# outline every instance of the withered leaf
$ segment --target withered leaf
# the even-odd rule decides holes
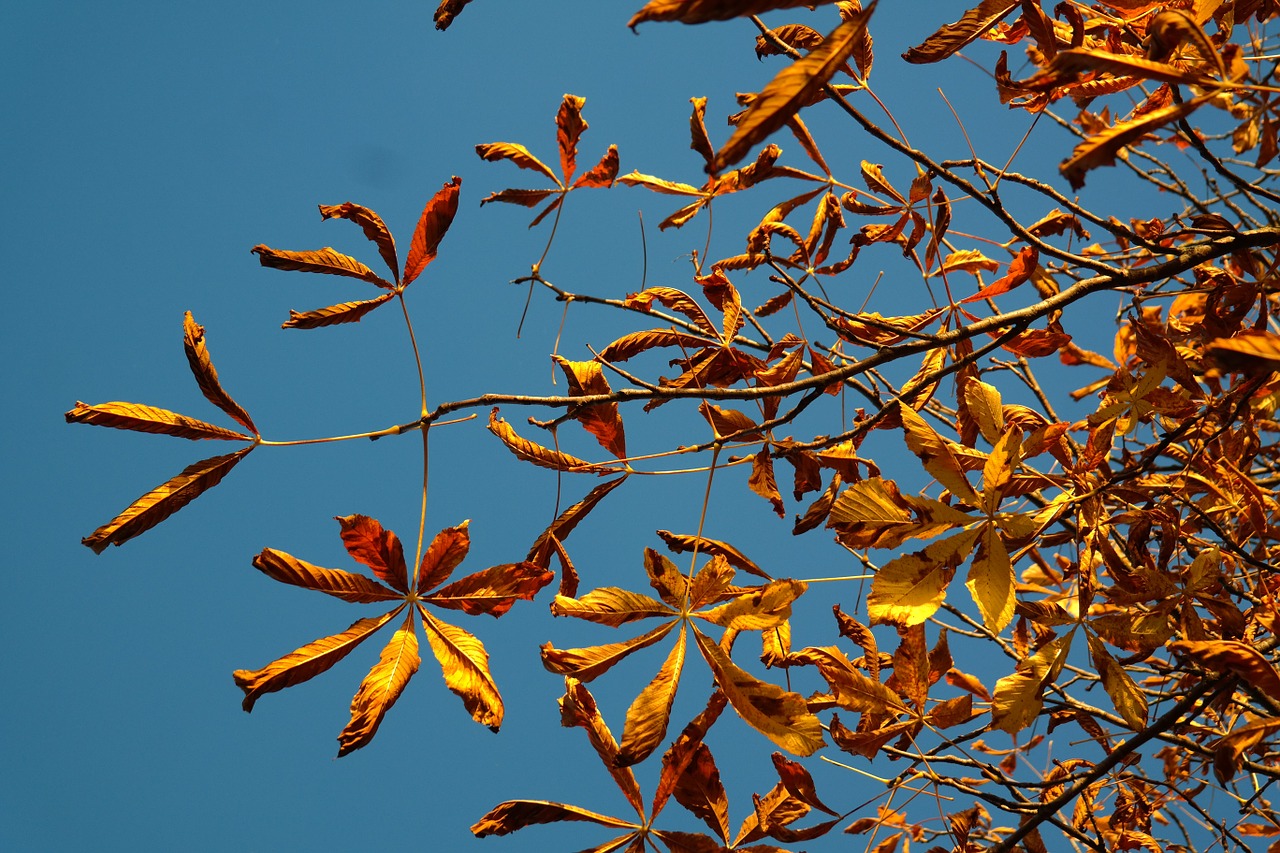
[[[758,680],[735,664],[719,646],[695,628],[694,633],[698,646],[711,668],[718,684],[737,713],[750,725],[789,753],[800,755],[810,755],[824,745],[821,723],[808,709],[804,699],[798,694],[786,691],[775,685]]]
[[[761,14],[765,12],[802,6],[814,6],[832,0],[764,0],[651,0],[628,21],[628,26],[633,28],[646,21],[672,21],[691,24],[728,20],[737,17]]]
[[[67,423],[80,423],[157,434],[165,434],[194,440],[209,439],[232,440],[249,440],[250,436],[160,408],[124,402],[110,402],[92,405],[77,401],[74,407],[64,414]]]
[[[574,416],[588,432],[595,436],[600,445],[619,459],[626,458],[625,429],[616,403],[603,403],[584,407],[576,410]],[[553,359],[561,368],[569,384],[570,395],[575,397],[611,394],[612,390],[603,374],[601,365],[596,362],[575,362],[554,354]]]
[[[339,522],[343,544],[352,558],[371,569],[380,580],[402,593],[407,593],[409,580],[402,545],[398,537],[391,531],[384,529],[378,521],[367,516],[357,514],[334,519]]]
[[[527,826],[565,821],[584,821],[621,829],[640,829],[639,825],[570,805],[548,801],[514,800],[502,803],[492,809],[471,827],[471,831],[479,838],[495,835],[505,835]]]
[[[441,0],[434,15],[435,27],[441,31],[447,30],[455,18],[471,0]]]
[[[522,563],[497,565],[462,578],[422,597],[424,601],[443,608],[461,610],[469,615],[488,614],[496,618],[509,611],[517,600],[532,600],[540,590],[554,579],[554,573],[530,561]]]
[[[367,314],[393,297],[394,293],[385,293],[371,300],[351,301],[304,312],[300,312],[290,309],[289,319],[282,323],[282,328],[311,329],[360,321]]]
[[[1268,696],[1280,696],[1280,674],[1262,652],[1248,643],[1232,640],[1179,640],[1169,644],[1170,651],[1187,656],[1199,666],[1219,672],[1230,672],[1240,677]]]
[[[670,550],[677,553],[694,551],[695,549],[701,554],[723,556],[733,567],[766,580],[772,580],[771,576],[745,555],[732,545],[718,540],[686,534],[676,534],[666,530],[657,530],[657,534],[667,545]]]
[[[414,232],[401,281],[402,287],[412,283],[435,258],[439,245],[449,228],[457,212],[461,179],[455,175],[451,181],[445,184],[425,206]]]
[[[1210,93],[1154,110],[1135,119],[1124,121],[1088,137],[1074,148],[1072,156],[1061,164],[1060,170],[1073,189],[1078,190],[1084,185],[1085,175],[1090,169],[1111,165],[1124,148],[1139,141],[1148,134],[1168,124],[1184,118],[1208,101],[1214,95]]]
[[[666,734],[676,693],[685,659],[687,642],[686,629],[682,623],[677,639],[662,666],[652,680],[634,699],[627,711],[623,737],[615,763],[619,766],[629,766],[644,761],[660,745]]]
[[[712,755],[705,743],[699,743],[694,749],[690,760],[677,781],[673,794],[678,802],[707,825],[723,842],[728,843],[728,806],[726,793]]]
[[[155,526],[219,483],[241,459],[253,450],[253,445],[231,454],[213,457],[194,463],[172,478],[137,499],[113,519],[82,539],[82,543],[98,554],[110,545],[120,545]]]
[[[752,147],[780,128],[825,85],[861,42],[868,18],[876,6],[873,2],[860,14],[843,22],[824,39],[823,43],[804,57],[781,71],[760,93],[748,108],[732,135],[708,166],[708,172],[716,173],[740,161]]]
[[[583,682],[590,682],[633,653],[656,643],[665,637],[676,625],[677,621],[670,621],[638,637],[626,641],[590,647],[563,650],[554,648],[550,643],[543,644],[540,650],[543,666],[549,671],[562,675],[571,676]]]
[[[360,279],[384,288],[393,289],[394,285],[379,276],[361,262],[329,247],[311,251],[299,251],[277,250],[260,243],[250,251],[258,255],[262,266],[289,271],[297,271],[344,276]]]
[[[368,744],[374,736],[382,721],[420,665],[416,633],[411,611],[402,625],[384,648],[379,661],[365,678],[352,701],[351,719],[339,736],[339,758]]]
[[[940,607],[957,566],[967,557],[980,534],[980,529],[969,529],[932,543],[922,551],[901,555],[882,566],[876,574],[867,602],[868,612],[873,624],[892,623],[908,626],[923,623]]]
[[[634,621],[655,617],[671,618],[678,615],[678,610],[663,602],[648,596],[615,587],[600,587],[579,598],[557,595],[551,606],[552,615],[574,617],[595,623],[616,627]]]
[[[497,732],[502,722],[504,713],[503,703],[488,666],[488,655],[480,640],[462,628],[436,619],[419,603],[418,608],[429,644],[440,665],[447,688],[460,697],[466,709],[475,721]]]
[[[506,421],[498,417],[496,407],[491,411],[488,428],[518,458],[538,466],[564,472],[608,474],[613,470],[537,444],[518,435]]]
[[[902,55],[905,61],[918,64],[937,62],[950,56],[978,38],[1019,5],[1020,0],[982,0],[978,7],[967,11],[957,22],[943,26],[921,44],[911,48]]]
[[[280,582],[325,593],[349,602],[368,603],[401,599],[402,595],[364,576],[340,570],[323,568],[296,558],[285,552],[266,547],[253,561],[253,566],[271,578]]]
[[[559,700],[562,727],[576,726],[583,729],[602,762],[639,816],[644,819],[644,806],[642,796],[634,772],[628,767],[619,767],[616,762],[619,752],[619,746],[600,713],[594,698],[586,687],[575,678],[565,677],[565,694]]]
[[[361,228],[366,238],[376,245],[380,254],[393,276],[399,277],[399,267],[394,239],[386,225],[377,213],[366,207],[350,202],[346,202],[339,205],[318,205],[322,219],[339,218],[351,221]]]
[[[184,348],[190,368],[202,392],[207,399],[226,414],[256,435],[257,431],[248,413],[222,388],[208,352],[205,340],[205,328],[194,321],[192,314],[188,311],[184,315]]]
[[[505,143],[499,142],[476,145],[476,152],[483,159],[490,162],[508,160],[520,168],[539,172],[549,178],[558,186],[563,185],[552,169],[537,158],[524,146],[517,143]]]

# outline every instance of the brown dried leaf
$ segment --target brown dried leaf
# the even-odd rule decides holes
[[[709,172],[716,173],[742,160],[752,147],[780,128],[804,106],[808,104],[861,43],[867,20],[874,9],[874,3],[857,16],[844,22],[828,35],[821,45],[780,72],[759,94],[749,107],[730,138],[720,150],[708,168]]]
[[[140,497],[113,519],[83,539],[81,543],[100,554],[109,545],[119,545],[155,526],[185,506],[201,494],[219,483],[242,458],[252,451],[254,445],[231,454],[212,457],[192,464],[174,477]]]
[[[554,573],[546,568],[531,562],[497,565],[462,578],[428,595],[423,596],[424,601],[448,609],[462,610],[470,615],[488,614],[496,618],[510,610],[516,600],[532,600],[540,590],[554,580]]]
[[[298,312],[291,309],[289,319],[282,324],[282,328],[310,329],[348,323],[357,322],[374,309],[393,298],[394,293],[387,293],[370,300],[351,301],[304,312]]]
[[[358,225],[366,237],[377,246],[379,253],[394,276],[399,277],[399,267],[394,239],[386,225],[377,213],[366,207],[350,202],[346,202],[339,205],[318,205],[322,220],[337,218],[345,219]]]
[[[285,552],[267,548],[253,559],[253,566],[276,581],[325,593],[349,602],[362,603],[402,599],[402,595],[365,576],[341,570],[323,568],[296,558]]]
[[[950,56],[980,37],[1020,4],[1020,0],[982,0],[979,6],[966,12],[957,22],[943,26],[921,44],[911,48],[901,56],[905,61],[918,64],[937,62]]]
[[[408,572],[404,557],[402,544],[395,533],[382,527],[376,519],[359,514],[343,517],[334,517],[340,524],[342,540],[349,554],[357,561],[371,569],[381,580],[402,593],[408,593]]]
[[[408,612],[403,626],[397,630],[383,650],[379,662],[370,670],[353,699],[351,707],[351,719],[338,738],[340,745],[338,756],[341,757],[368,744],[373,738],[382,721],[420,665],[418,646],[412,612]]]
[[[617,766],[624,767],[640,763],[650,756],[665,738],[680,677],[685,660],[687,639],[685,627],[682,623],[677,639],[662,666],[652,680],[635,698],[628,709],[625,720],[623,738],[615,762]]]
[[[65,413],[66,423],[80,423],[155,434],[164,434],[190,439],[249,440],[250,436],[160,408],[124,402],[110,402],[92,405],[77,401],[73,409]]]
[[[441,666],[444,679],[449,690],[459,696],[473,720],[497,732],[502,722],[504,713],[503,703],[489,668],[487,652],[480,640],[461,628],[436,619],[419,603],[418,609],[422,619],[425,634],[434,654]]]
[[[695,24],[760,14],[775,10],[817,5],[822,2],[833,2],[831,0],[763,0],[651,0],[628,21],[628,26],[634,28],[640,23],[648,21],[676,21],[687,24]]]
[[[493,808],[470,828],[474,835],[479,838],[495,835],[505,835],[531,825],[568,821],[583,821],[621,829],[641,829],[638,825],[574,806],[549,801],[515,800],[501,803]]]
[[[401,280],[402,287],[412,283],[435,258],[439,245],[449,228],[457,212],[461,178],[455,176],[441,188],[425,206],[415,230]]]
[[[633,653],[656,643],[665,637],[676,625],[677,621],[670,621],[640,636],[623,642],[573,649],[556,649],[549,642],[539,647],[543,665],[548,671],[576,678],[584,682],[590,682]]]
[[[518,458],[538,466],[564,472],[607,474],[612,470],[537,444],[516,434],[509,424],[497,416],[498,409],[496,406],[491,412],[488,428]]]
[[[625,435],[624,426],[616,403],[602,403],[575,410],[574,416],[588,432],[595,436],[600,445],[619,459],[626,458]],[[610,394],[612,390],[603,374],[601,365],[596,362],[575,362],[554,354],[552,359],[561,367],[568,381],[570,395],[575,397]]]
[[[582,97],[565,94],[556,116],[557,140],[563,176],[565,185],[572,180],[577,168],[576,159],[578,142],[583,132],[590,126],[582,117],[581,111],[586,99]]]
[[[672,552],[678,553],[696,550],[700,553],[713,556],[723,556],[729,564],[738,569],[766,580],[772,580],[771,576],[745,555],[730,544],[714,539],[683,534],[675,534],[666,530],[657,530],[657,534]]]
[[[312,251],[297,251],[277,250],[261,244],[251,248],[253,253],[258,255],[262,266],[284,270],[336,275],[356,278],[387,289],[393,289],[394,285],[379,276],[358,260],[328,247]]]
[[[207,349],[204,327],[195,322],[190,311],[184,314],[184,349],[191,369],[202,392],[207,399],[226,414],[256,435],[257,431],[248,413],[231,398],[221,385]]]

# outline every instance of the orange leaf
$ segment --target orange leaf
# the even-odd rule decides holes
[[[350,721],[338,737],[340,745],[338,758],[368,744],[373,738],[382,721],[420,665],[417,641],[412,612],[408,612],[403,625],[394,634],[383,650],[380,659],[365,678],[352,701]]]
[[[454,176],[451,181],[445,184],[426,205],[415,229],[401,281],[403,287],[413,282],[436,256],[439,245],[449,228],[457,212],[461,178]]]
[[[401,599],[401,595],[365,576],[340,570],[323,568],[296,558],[285,552],[267,548],[253,559],[253,566],[276,581],[322,592],[349,602],[362,603]]]
[[[1060,170],[1074,191],[1083,187],[1086,172],[1097,167],[1113,165],[1115,157],[1126,147],[1139,141],[1148,134],[1168,124],[1184,118],[1212,98],[1215,94],[1211,92],[1180,103],[1175,103],[1144,114],[1138,118],[1122,122],[1088,137],[1074,148],[1072,156],[1061,164]]]
[[[679,332],[668,329],[655,329],[630,333],[614,341],[599,353],[600,361],[607,363],[622,362],[650,349],[661,347],[701,348],[715,343],[687,333]]]
[[[665,737],[670,720],[671,711],[685,659],[687,640],[685,627],[682,623],[677,639],[664,663],[650,683],[639,693],[627,711],[622,742],[616,761],[617,766],[629,766],[643,761],[650,756]]]
[[[676,609],[652,597],[615,587],[600,587],[579,598],[557,595],[551,606],[552,615],[580,618],[594,623],[617,627],[627,623],[654,617],[672,618],[679,614]]]
[[[256,701],[264,694],[281,690],[306,681],[326,671],[344,658],[361,643],[397,615],[400,607],[380,617],[360,619],[342,633],[318,639],[275,661],[260,670],[237,670],[233,674],[236,684],[246,693],[242,705],[246,712],[251,712]]]
[[[748,480],[748,486],[756,494],[768,501],[779,518],[785,518],[785,507],[778,489],[772,459],[766,446],[753,456],[752,471]]]
[[[979,497],[967,479],[955,455],[946,441],[919,415],[908,406],[899,406],[905,439],[909,448],[921,461],[926,470],[958,499],[973,506],[980,505]]]
[[[346,302],[304,312],[298,312],[290,309],[290,318],[282,324],[282,328],[311,329],[360,321],[367,314],[393,297],[394,293],[387,293],[370,300]]]
[[[651,585],[665,602],[673,608],[682,608],[689,595],[689,581],[670,559],[651,548],[645,548],[644,565]]]
[[[725,409],[717,405],[704,401],[699,404],[698,410],[709,423],[717,439],[734,434],[737,441],[761,441],[763,437],[757,430],[757,424],[746,414],[737,410]]]
[[[537,466],[565,472],[607,474],[612,470],[537,444],[521,437],[503,420],[497,416],[498,408],[495,407],[491,412],[488,429],[501,440],[508,449],[519,458]]]
[[[232,440],[249,440],[250,436],[166,410],[149,406],[124,402],[110,402],[92,405],[77,401],[73,409],[65,413],[67,423],[80,423],[157,434],[165,434],[194,440],[209,439]]]
[[[728,806],[726,793],[712,755],[705,743],[699,743],[673,789],[673,795],[680,804],[701,820],[726,843],[728,838]],[[711,851],[717,847],[705,848]]]
[[[395,286],[379,276],[358,260],[328,247],[311,251],[298,251],[276,250],[260,243],[250,251],[258,255],[262,266],[281,270],[328,274],[356,278],[391,290]]]
[[[351,221],[361,228],[366,238],[376,245],[381,256],[394,276],[399,276],[398,259],[394,240],[388,228],[378,214],[366,207],[350,202],[337,205],[318,205],[322,220],[339,218]]]
[[[731,136],[708,167],[708,172],[715,173],[740,161],[752,147],[781,127],[805,105],[811,102],[813,97],[851,55],[862,39],[867,20],[874,9],[874,3],[860,14],[844,22],[827,36],[821,45],[780,72],[759,94],[749,107]],[[681,2],[681,6],[698,5]]]
[[[562,675],[572,676],[583,682],[590,682],[633,653],[654,644],[664,638],[678,622],[670,621],[638,637],[622,642],[575,649],[556,649],[549,643],[544,644],[540,650],[543,666],[549,671]]]
[[[620,167],[618,150],[616,145],[610,145],[596,166],[584,174],[573,184],[573,188],[592,188],[611,187],[615,181]]]
[[[423,555],[419,567],[417,577],[417,591],[422,594],[445,582],[457,566],[463,561],[469,550],[469,521],[464,521],[460,525],[442,530],[435,536]]]
[[[453,20],[471,0],[441,0],[434,15],[434,21],[436,29],[443,31],[449,27]]]
[[[810,755],[824,745],[821,723],[809,710],[803,697],[772,684],[760,681],[736,665],[717,643],[709,639],[694,627],[695,640],[713,672],[716,681],[737,713],[750,725],[783,749],[793,754]]]
[[[695,97],[690,99],[693,107],[690,119],[691,142],[690,148],[701,155],[706,163],[710,163],[714,156],[714,150],[705,125],[705,115],[707,99],[703,97]]]
[[[424,631],[434,654],[441,666],[446,686],[459,697],[474,720],[496,732],[502,723],[504,712],[502,700],[489,670],[487,653],[481,641],[460,627],[436,619],[419,603],[418,608],[423,621]]]
[[[248,413],[233,400],[220,384],[216,371],[211,361],[204,339],[204,327],[195,322],[190,311],[184,314],[184,347],[189,365],[204,396],[218,408],[256,435],[257,431]]]
[[[556,116],[557,136],[561,165],[565,183],[571,181],[576,170],[577,145],[582,134],[590,125],[581,117],[581,111],[586,99],[566,93]]]
[[[731,631],[763,630],[778,626],[791,616],[791,604],[807,590],[805,582],[789,579],[778,579],[747,593],[738,596],[718,607],[696,614],[697,616]]]
[[[541,564],[548,564],[550,543],[553,539],[562,542],[567,539],[573,530],[602,499],[627,478],[624,476],[598,484],[580,501],[562,512],[557,518],[538,538],[530,549],[526,559]]]
[[[1280,674],[1268,659],[1255,647],[1245,642],[1226,640],[1182,641],[1171,642],[1168,647],[1174,653],[1187,656],[1201,667],[1220,672],[1230,672],[1251,684],[1265,695],[1275,697],[1280,696]]]
[[[640,817],[644,819],[644,806],[642,796],[633,771],[617,764],[619,746],[600,713],[594,698],[586,687],[576,679],[566,676],[565,683],[566,692],[560,699],[561,725],[565,727],[577,726],[583,729],[602,762]]]
[[[626,457],[624,426],[616,403],[602,403],[575,410],[574,416],[588,432],[595,436],[600,445],[620,459]],[[610,394],[612,390],[602,372],[601,364],[594,362],[574,362],[557,355],[552,357],[565,373],[569,386],[570,395],[575,397]]]
[[[508,160],[520,168],[539,172],[551,179],[559,187],[563,187],[562,183],[552,170],[531,153],[525,146],[515,143],[506,143],[499,142],[476,145],[476,152],[483,159],[490,162]]]
[[[771,576],[745,555],[728,543],[713,539],[683,534],[675,534],[666,530],[657,530],[657,534],[672,552],[689,552],[696,549],[702,554],[723,556],[730,564],[736,568],[766,580],[772,580]]]
[[[982,300],[1003,294],[1019,286],[1029,280],[1037,265],[1039,253],[1037,248],[1033,246],[1023,248],[1010,264],[1006,274],[991,284],[983,288],[976,293],[960,301],[961,304]]]
[[[532,600],[539,591],[553,580],[554,574],[545,568],[530,562],[497,565],[460,579],[423,598],[426,602],[445,608],[461,610],[471,615],[486,613],[496,618],[510,610],[516,600]]]
[[[377,520],[363,515],[352,515],[344,517],[334,517],[340,524],[342,540],[349,554],[356,560],[369,568],[384,582],[403,593],[408,593],[408,572],[404,557],[402,544],[394,532],[384,529]]]
[[[1020,0],[982,0],[979,6],[966,12],[959,21],[943,26],[921,44],[911,48],[901,57],[908,62],[919,64],[937,62],[950,56],[978,38],[1019,5]]]
[[[628,308],[636,308],[647,312],[651,310],[652,303],[656,300],[669,309],[688,317],[692,322],[717,340],[720,340],[720,333],[697,302],[682,291],[671,287],[655,286],[627,296],[626,303]]]
[[[174,477],[140,497],[113,519],[82,540],[83,544],[100,554],[109,545],[119,545],[155,526],[185,506],[201,494],[219,483],[242,458],[252,451],[254,445],[231,454],[213,457],[192,464]]]
[[[492,193],[480,201],[482,207],[486,204],[492,202],[510,203],[532,208],[557,192],[555,190],[529,189],[506,189]]]

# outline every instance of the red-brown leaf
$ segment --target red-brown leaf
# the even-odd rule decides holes
[[[402,286],[413,282],[436,256],[439,245],[449,228],[457,211],[461,179],[455,175],[451,181],[445,184],[426,205],[416,227],[402,277]]]
[[[291,309],[289,319],[282,324],[282,328],[311,329],[360,321],[367,314],[393,297],[394,293],[387,293],[370,300],[350,301],[304,312],[295,311]]]
[[[365,236],[377,246],[380,255],[394,276],[399,277],[399,267],[394,239],[380,216],[369,208],[350,202],[337,205],[318,205],[322,220],[337,218],[345,219],[353,222],[361,228]]]
[[[377,520],[363,515],[351,515],[334,519],[340,523],[342,540],[349,554],[356,560],[369,568],[384,582],[403,593],[408,593],[408,577],[402,544],[394,532],[384,529]]]
[[[497,618],[509,610],[517,599],[530,600],[555,577],[552,572],[531,562],[497,565],[464,577],[424,597],[424,601],[445,608],[461,610],[471,615],[488,614]]]
[[[204,327],[195,322],[190,311],[184,314],[184,347],[190,367],[203,394],[208,400],[233,419],[257,435],[257,431],[248,413],[232,399],[219,382],[217,372],[211,361],[204,338],[205,332]]]

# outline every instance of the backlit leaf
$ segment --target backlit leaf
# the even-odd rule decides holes
[[[538,466],[564,472],[606,474],[611,470],[561,452],[539,445],[516,434],[509,424],[497,416],[498,409],[495,407],[491,412],[488,427],[491,432],[498,437],[509,450],[519,458]]]
[[[447,688],[460,697],[466,709],[475,721],[497,732],[502,722],[504,713],[503,703],[489,669],[488,655],[480,640],[461,628],[434,618],[420,603],[418,608],[428,642],[441,668]]]
[[[358,260],[328,247],[311,251],[298,251],[278,250],[259,244],[250,251],[258,255],[262,266],[289,271],[297,271],[344,276],[355,278],[389,289],[395,286],[382,278]]]
[[[464,611],[470,615],[488,614],[497,618],[510,610],[516,600],[532,600],[540,590],[555,578],[552,572],[531,562],[497,565],[464,577],[428,595],[423,595],[423,600],[436,606]]]
[[[443,31],[448,28],[454,19],[471,0],[442,0],[433,16],[436,29]]]
[[[209,439],[232,440],[249,440],[250,436],[166,410],[149,406],[124,402],[110,402],[92,405],[78,401],[72,409],[64,414],[67,423],[80,423],[157,434],[165,434],[194,440]]]
[[[774,752],[771,757],[783,785],[790,794],[806,804],[834,816],[838,814],[823,803],[817,796],[816,787],[811,775],[800,763],[789,760],[781,754]]]
[[[667,604],[645,595],[614,587],[603,587],[594,590],[579,598],[557,595],[551,606],[551,613],[556,616],[569,616],[600,624],[617,627],[630,622],[655,617],[671,618],[678,615],[678,611]]]
[[[682,608],[689,597],[689,580],[674,564],[670,559],[650,548],[645,548],[644,565],[651,586],[658,592],[660,597],[670,606],[677,609]]]
[[[708,168],[708,172],[718,172],[742,160],[752,147],[783,126],[802,107],[807,104],[861,43],[867,20],[874,9],[874,3],[859,15],[844,22],[827,36],[821,45],[780,72],[759,94],[749,107],[730,138],[720,150]]]
[[[852,548],[895,548],[912,538],[926,539],[952,528],[970,523],[971,517],[940,502],[925,498],[903,496],[894,482],[876,476],[849,485],[832,504],[828,524],[837,530],[840,541]]]
[[[1280,675],[1273,664],[1256,647],[1244,642],[1232,640],[1179,640],[1169,644],[1170,651],[1188,657],[1201,667],[1219,672],[1230,672],[1240,677],[1268,696],[1280,697]]]
[[[617,178],[620,165],[618,150],[616,145],[610,145],[601,159],[592,169],[582,175],[573,183],[573,188],[597,188],[612,187]]]
[[[812,6],[834,0],[651,0],[629,20],[628,26],[633,28],[640,23],[648,21],[676,21],[688,24],[694,24],[731,19],[737,17],[761,14],[765,12],[802,6]]]
[[[1175,103],[1144,114],[1137,118],[1121,122],[1085,139],[1074,148],[1072,156],[1061,164],[1060,171],[1068,180],[1072,188],[1078,190],[1084,185],[1085,173],[1094,168],[1111,165],[1125,147],[1138,142],[1148,134],[1168,124],[1182,119],[1207,102],[1213,95],[1207,94],[1179,103]]]
[[[257,431],[248,413],[231,398],[221,385],[207,349],[204,327],[195,322],[190,311],[184,314],[184,348],[190,368],[202,392],[207,399],[226,414],[256,435]]]
[[[471,827],[471,831],[479,838],[495,835],[505,835],[527,826],[565,821],[583,821],[623,829],[641,829],[637,825],[615,818],[570,805],[547,801],[515,800],[502,803],[492,809]]]
[[[677,534],[664,530],[657,530],[657,534],[672,552],[689,552],[696,549],[699,553],[715,556],[723,556],[733,567],[766,580],[772,580],[771,576],[745,555],[732,545],[718,540],[683,534]]]
[[[455,176],[445,184],[426,205],[415,229],[401,281],[402,286],[406,286],[415,280],[436,256],[439,245],[449,228],[457,212],[461,179]]]
[[[316,640],[258,670],[237,670],[233,674],[236,684],[246,693],[242,705],[246,712],[251,711],[258,698],[267,693],[274,692],[306,681],[326,671],[344,658],[362,642],[400,613],[400,607],[380,617],[359,619],[344,632]]]
[[[728,837],[728,806],[726,793],[712,755],[705,743],[699,743],[694,750],[690,760],[677,781],[673,794],[676,800],[695,816],[702,820],[726,844]]]
[[[1148,702],[1142,691],[1120,664],[1109,653],[1101,640],[1091,634],[1087,636],[1090,657],[1106,691],[1116,709],[1129,727],[1136,732],[1144,731],[1146,725],[1148,710]]]
[[[635,638],[623,642],[583,648],[559,650],[546,643],[540,648],[543,666],[549,671],[562,675],[572,676],[584,682],[588,682],[599,676],[630,655],[659,641],[667,635],[678,622],[671,621]]]
[[[810,755],[824,745],[821,722],[809,710],[803,697],[766,682],[762,682],[737,666],[718,645],[694,628],[695,638],[702,653],[713,671],[716,681],[737,713],[750,725],[787,752],[799,755]]]
[[[764,586],[739,596],[720,606],[697,614],[697,616],[731,631],[763,630],[775,627],[786,621],[791,616],[791,604],[807,590],[805,582],[789,579],[773,580]]]
[[[1043,707],[1043,692],[1046,685],[1056,679],[1065,665],[1073,634],[1068,634],[1047,643],[1033,655],[1019,663],[1015,672],[998,680],[995,688],[991,710],[993,726],[1014,735],[1035,721]]]
[[[394,293],[387,293],[370,300],[352,301],[303,312],[291,310],[289,319],[282,324],[282,328],[311,329],[360,321],[367,314],[393,297]]]
[[[411,611],[401,628],[397,630],[383,650],[379,661],[367,675],[353,699],[351,707],[351,719],[338,738],[340,745],[339,758],[368,744],[375,735],[382,721],[420,665],[418,645]]]
[[[981,528],[982,533],[971,565],[966,584],[981,613],[985,626],[994,633],[999,633],[1012,619],[1015,604],[1014,585],[1014,573],[1008,552],[995,524],[984,524]]]
[[[583,729],[602,762],[640,817],[644,819],[644,806],[642,796],[633,771],[628,767],[619,767],[616,762],[619,752],[619,746],[600,713],[594,698],[584,684],[575,679],[566,677],[565,682],[565,694],[560,699],[561,725],[565,727],[576,726]]]
[[[644,761],[661,743],[665,737],[670,720],[671,711],[685,659],[687,639],[685,626],[682,624],[676,641],[659,671],[633,701],[627,711],[623,737],[616,761],[618,766],[629,766]]]
[[[581,111],[586,99],[565,93],[556,117],[557,139],[564,182],[567,183],[571,181],[576,170],[576,159],[578,142],[582,134],[588,127],[587,122],[582,118]]]
[[[482,159],[492,162],[508,160],[520,168],[539,172],[549,178],[558,186],[563,186],[560,180],[551,169],[531,153],[525,146],[515,143],[505,143],[500,142],[476,145],[476,152]]]
[[[394,532],[384,529],[376,519],[359,514],[334,518],[340,523],[342,541],[351,557],[369,568],[384,582],[403,593],[408,593],[407,569],[401,542]]]
[[[376,245],[380,254],[394,277],[399,275],[398,259],[394,240],[388,228],[378,214],[366,207],[350,202],[337,205],[318,205],[322,220],[339,218],[351,221],[361,228],[366,238]]]
[[[402,595],[363,575],[340,570],[323,568],[296,558],[285,552],[267,548],[253,559],[253,566],[276,581],[322,592],[349,602],[362,603],[402,599]]]
[[[966,12],[957,22],[943,26],[921,44],[911,48],[902,55],[903,59],[912,63],[930,63],[939,61],[955,53],[979,37],[1020,4],[1018,0],[982,0],[979,6]]]
[[[470,548],[469,521],[464,521],[460,525],[442,530],[434,537],[422,556],[417,575],[417,591],[422,594],[445,582],[451,575],[454,570],[465,558]]]
[[[254,449],[250,446],[231,454],[213,457],[192,464],[174,477],[140,497],[113,519],[82,540],[83,544],[100,554],[109,545],[119,545],[155,526],[185,506],[201,494],[219,483],[241,459]]]
[[[966,478],[957,458],[943,438],[919,415],[908,406],[899,406],[906,443],[909,448],[921,461],[926,470],[957,498],[973,506],[977,506],[981,503],[977,494]]]
[[[979,535],[979,529],[970,529],[930,544],[924,550],[900,556],[883,565],[876,574],[867,602],[868,613],[873,624],[893,623],[908,626],[923,623],[940,607],[957,566],[967,557]]]
[[[619,459],[626,458],[625,431],[616,402],[589,406],[576,410],[574,416],[588,432],[595,436],[599,444]],[[553,359],[560,366],[568,381],[570,395],[576,397],[609,394],[612,390],[603,374],[601,366],[598,362],[575,362],[554,354]]]

